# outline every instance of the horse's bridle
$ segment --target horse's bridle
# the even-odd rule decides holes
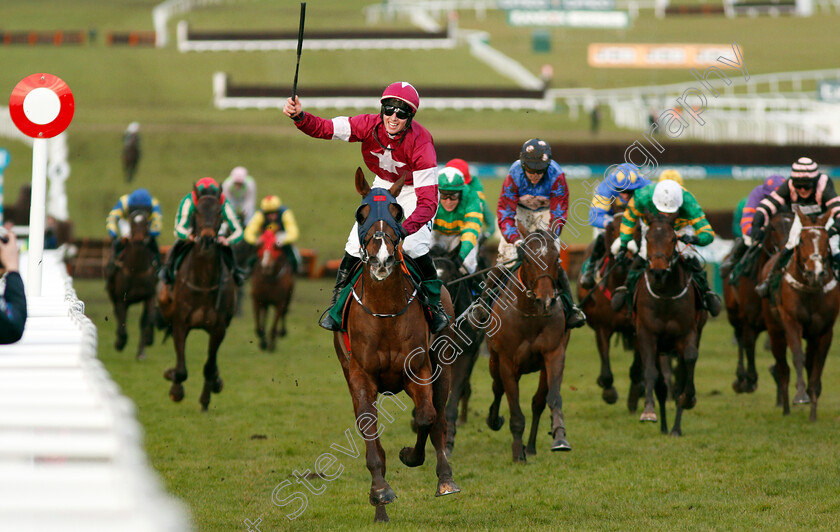
[[[362,242],[360,253],[361,260],[365,265],[370,260],[370,256],[366,249],[368,244],[374,239],[387,240],[390,242],[395,250],[397,249],[400,239],[394,240],[385,230],[378,230],[373,232],[373,234],[366,237]],[[395,252],[395,264],[401,263],[402,261]]]
[[[786,269],[784,277],[793,289],[800,292],[815,292],[822,291],[826,293],[835,287],[838,281],[833,272],[833,269],[830,264],[827,269],[831,274],[829,281],[817,287],[811,287],[798,279]],[[793,262],[797,272],[800,276],[806,272],[802,267],[799,261],[801,256],[798,252],[798,246],[797,244]],[[812,225],[810,226],[802,226],[801,231],[812,229],[828,232],[828,228],[818,225]],[[824,257],[816,252],[809,255],[807,259],[824,261]],[[800,243],[801,241],[801,232],[800,233]]]
[[[543,273],[539,275],[528,284],[525,283],[522,278],[522,270],[521,265],[517,273],[517,277],[519,281],[525,288],[525,296],[531,303],[537,300],[536,294],[534,288],[541,278],[548,278],[551,282],[552,286],[554,290],[551,298],[552,302],[556,301],[560,295],[557,279],[548,273]],[[551,315],[551,312],[543,313],[526,313],[514,306],[518,312],[524,316],[531,317],[547,317]]]

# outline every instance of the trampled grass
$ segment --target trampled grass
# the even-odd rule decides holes
[[[452,465],[462,494],[435,499],[434,455],[429,445],[426,465],[412,470],[398,462],[398,450],[414,441],[408,425],[410,409],[388,408],[395,421],[383,421],[383,444],[387,454],[387,478],[399,497],[388,509],[393,525],[400,530],[434,529],[653,530],[835,529],[840,505],[837,498],[837,428],[840,421],[840,374],[837,369],[838,350],[833,347],[825,370],[817,424],[808,422],[808,407],[795,407],[787,418],[775,406],[775,388],[766,369],[773,357],[758,348],[759,388],[753,395],[736,395],[731,388],[737,356],[724,317],[711,320],[704,333],[696,375],[698,405],[683,415],[683,438],[660,435],[658,425],[642,424],[625,408],[630,354],[613,346],[613,371],[621,398],[616,405],[605,405],[595,382],[599,366],[593,333],[587,327],[571,334],[562,393],[571,453],[549,453],[548,416],[543,414],[536,455],[525,465],[512,464],[508,426],[494,433],[483,422],[492,397],[486,358],[480,358],[473,373],[469,422],[459,428]],[[114,328],[102,281],[76,281],[75,287],[100,333],[99,355],[125,394],[136,402],[150,459],[170,491],[187,502],[201,531],[245,530],[244,519],[263,519],[262,531],[286,528],[353,530],[369,526],[374,514],[366,499],[370,481],[359,436],[352,435],[362,454],[355,459],[330,449],[333,443],[349,448],[344,431],[354,425],[351,401],[328,333],[316,327],[316,318],[329,296],[330,280],[298,282],[289,321],[289,333],[273,355],[257,350],[250,311],[233,321],[220,351],[219,362],[226,389],[212,398],[209,413],[201,414],[198,402],[207,335],[199,331],[189,336],[187,396],[182,404],[171,403],[162,373],[175,362],[172,341],[147,349],[147,361],[134,362],[136,324],[130,324],[130,343],[123,354],[113,351]],[[313,471],[315,460],[329,451],[338,457],[343,470],[333,482],[314,479],[311,484],[324,492],[316,496],[297,483],[280,491],[277,502],[300,490],[308,495],[308,507],[294,522],[284,517],[298,508],[297,502],[281,508],[272,502],[272,490],[297,472]],[[536,390],[536,374],[521,379],[521,404],[530,424],[530,398]],[[397,397],[410,407],[410,400],[402,393]],[[674,410],[672,403],[667,412],[672,423]],[[505,400],[500,411],[509,419]]]
[[[396,529],[494,529],[651,530],[837,529],[837,429],[840,418],[838,348],[832,348],[824,377],[819,422],[811,425],[802,406],[782,419],[767,370],[771,355],[759,350],[760,385],[756,394],[740,396],[731,392],[736,356],[724,318],[717,318],[706,328],[697,370],[698,406],[684,416],[684,438],[666,438],[625,411],[629,355],[614,347],[613,368],[622,400],[614,407],[603,404],[595,380],[599,368],[592,333],[587,329],[572,333],[563,392],[572,453],[550,454],[545,414],[536,457],[522,467],[511,463],[509,429],[492,433],[483,422],[491,396],[486,358],[479,359],[474,375],[470,422],[460,430],[452,466],[463,493],[436,500],[432,455],[423,467],[412,471],[398,462],[397,451],[412,441],[406,412],[397,412],[382,437],[389,463],[388,479],[400,498],[388,509]],[[151,30],[151,10],[160,0],[3,0],[3,30],[97,29],[97,41],[78,47],[0,46],[0,87],[8,93],[19,80],[34,72],[53,72],[69,83],[76,97],[76,116],[68,131],[72,174],[67,184],[70,214],[78,236],[104,237],[104,217],[119,196],[131,188],[122,182],[119,164],[120,135],[129,121],[140,121],[144,154],[135,186],[146,186],[162,201],[167,229],[179,200],[200,176],[225,177],[234,166],[245,165],[257,179],[260,194],[278,193],[293,210],[302,229],[301,246],[318,250],[320,259],[339,258],[357,201],[350,176],[361,161],[357,146],[305,139],[279,111],[219,111],[212,108],[211,77],[215,71],[227,71],[236,82],[292,83],[294,53],[180,54],[172,46],[164,50],[105,47],[106,31]],[[76,281],[75,286],[100,334],[99,355],[126,395],[136,402],[150,460],[171,492],[188,502],[200,531],[245,530],[244,519],[263,519],[262,530],[301,528],[353,530],[369,526],[374,512],[366,501],[370,479],[362,458],[341,457],[342,474],[319,495],[309,494],[307,510],[293,522],[284,516],[293,509],[272,504],[272,489],[308,468],[353,425],[351,402],[328,335],[314,324],[331,291],[331,280],[299,282],[293,304],[288,335],[274,355],[257,351],[250,313],[234,320],[221,350],[220,367],[227,386],[202,415],[197,404],[207,335],[196,331],[189,339],[187,395],[183,404],[171,404],[161,372],[175,362],[172,343],[151,347],[147,361],[134,362],[137,310],[132,308],[129,345],[123,353],[113,351],[114,324],[102,281]],[[491,31],[491,44],[538,73],[543,62],[554,65],[556,86],[606,87],[693,81],[688,71],[593,70],[584,64],[588,42],[740,42],[751,73],[831,67],[837,45],[835,13],[804,19],[673,17],[658,21],[648,11],[626,32],[551,29],[552,53],[540,54],[531,51],[531,28],[508,28],[498,12],[483,18],[462,11],[460,26]],[[476,60],[463,47],[445,52],[305,52],[301,65],[301,87],[329,84],[381,85],[408,77],[420,87],[456,85],[514,86]],[[418,118],[438,139],[509,142],[512,161],[526,137],[568,140],[590,140],[587,118],[572,120],[566,113],[460,112],[423,110]],[[185,15],[196,29],[297,29],[298,1],[245,0],[223,3]],[[363,27],[362,0],[309,0],[307,29]],[[731,209],[756,183],[708,181],[688,183],[705,209]],[[2,139],[13,159],[6,173],[6,201],[14,200],[18,187],[30,178],[31,151],[21,142]],[[639,135],[605,126],[600,138],[630,142]],[[533,374],[522,379],[523,409],[536,389]],[[484,182],[490,199],[498,197],[499,181]],[[569,183],[573,199],[585,194],[578,181]],[[172,243],[168,228],[160,242]],[[388,26],[410,27],[406,20]]]

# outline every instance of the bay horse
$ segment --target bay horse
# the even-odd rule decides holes
[[[510,411],[510,430],[513,436],[512,451],[513,462],[526,462],[526,454],[536,455],[536,439],[540,416],[548,403],[551,413],[552,451],[570,451],[571,447],[567,440],[562,406],[561,387],[565,363],[566,350],[570,335],[566,328],[557,280],[559,268],[559,255],[554,236],[547,231],[539,230],[529,234],[526,228],[519,226],[525,257],[515,276],[511,275],[504,282],[501,292],[491,307],[492,313],[501,324],[492,333],[488,331],[486,343],[490,354],[490,370],[494,397],[486,421],[491,430],[500,430],[505,420],[498,415],[501,397],[506,394]],[[519,405],[519,381],[522,374],[540,372],[538,389],[532,400],[532,424],[527,448],[523,446],[522,436],[525,428],[525,417]]]
[[[758,274],[770,257],[785,245],[792,221],[792,212],[777,213],[771,217],[768,230],[762,243],[756,243],[755,252],[746,251],[746,253],[756,253],[754,257],[744,257],[751,265],[747,271],[742,271],[734,283],[730,279],[731,271],[722,269],[721,274],[724,300],[728,321],[732,325],[738,346],[738,361],[735,381],[731,384],[735,393],[753,393],[757,388],[758,375],[755,364],[755,349],[758,335],[766,329],[764,317],[762,313],[762,299],[755,291]]]
[[[187,380],[188,375],[185,358],[185,344],[188,333],[193,329],[203,329],[209,334],[208,357],[203,369],[204,387],[199,399],[203,411],[207,411],[211,393],[222,392],[223,382],[219,375],[217,354],[233,315],[236,296],[231,272],[223,267],[222,244],[217,240],[222,217],[219,193],[203,195],[196,200],[192,224],[194,241],[177,266],[172,293],[162,283],[158,298],[161,314],[170,327],[176,351],[176,366],[165,371],[164,378],[172,382],[169,394],[172,401],[179,402],[184,398],[183,382]]]
[[[660,431],[667,435],[666,403],[669,397],[675,397],[676,413],[671,435],[682,436],[681,421],[683,410],[693,408],[697,402],[694,381],[694,372],[699,353],[698,349],[701,335],[707,316],[691,278],[691,273],[682,263],[677,247],[677,236],[673,226],[678,213],[654,216],[647,214],[646,219],[651,221],[646,235],[647,259],[644,271],[635,288],[635,310],[636,346],[640,354],[644,369],[645,395],[644,410],[639,419],[644,422],[657,422],[657,417],[654,400],[654,392],[660,406],[661,422]],[[677,362],[672,385],[671,355],[676,356]]]
[[[129,217],[130,229],[128,238],[124,239],[124,249],[114,260],[115,269],[106,282],[106,290],[112,302],[116,316],[117,334],[114,346],[118,351],[122,351],[128,340],[126,320],[129,307],[137,303],[143,304],[140,322],[140,338],[136,355],[137,360],[145,358],[144,350],[147,345],[152,345],[154,338],[154,302],[156,279],[155,255],[149,245],[150,236],[149,227],[149,213],[141,209],[130,213]]]
[[[602,389],[602,399],[608,404],[615,404],[619,398],[615,386],[610,360],[610,340],[613,334],[618,333],[625,350],[633,350],[634,356],[630,371],[630,387],[627,400],[627,405],[630,412],[636,412],[639,397],[644,394],[644,387],[640,355],[635,348],[635,327],[629,305],[624,305],[619,312],[614,312],[611,307],[612,294],[617,287],[625,285],[631,262],[617,260],[610,250],[610,245],[619,235],[623,214],[623,210],[615,214],[612,221],[606,226],[603,237],[606,250],[602,261],[597,264],[590,264],[591,268],[598,268],[597,285],[591,289],[584,288],[578,283],[578,299],[586,316],[588,325],[595,331],[596,341],[601,363],[601,370],[596,382]],[[641,232],[638,226],[633,236],[637,246],[640,242]],[[591,256],[594,242],[586,249],[586,256]]]
[[[403,447],[398,456],[406,466],[415,467],[424,464],[426,440],[430,436],[436,452],[438,481],[436,497],[460,492],[445,454],[446,420],[444,413],[450,385],[450,367],[440,361],[440,352],[430,348],[430,333],[420,300],[420,290],[407,273],[400,248],[399,224],[403,221],[403,210],[394,198],[399,194],[404,182],[403,177],[389,189],[370,187],[359,167],[355,175],[355,188],[364,200],[356,212],[362,256],[362,273],[352,290],[346,322],[346,333],[335,332],[334,347],[350,391],[358,430],[364,436],[366,448],[366,463],[372,477],[369,500],[375,507],[375,522],[389,521],[385,505],[396,500],[396,494],[385,479],[385,455],[376,426],[378,413],[377,393],[392,395],[404,390],[414,403],[417,438],[415,447]],[[453,314],[452,304],[445,288],[441,294],[444,307],[449,315]],[[385,419],[392,418],[383,412]]]
[[[821,392],[821,376],[833,336],[833,330],[840,308],[840,289],[830,262],[829,233],[828,228],[831,221],[831,212],[824,213],[813,223],[798,208],[795,213],[802,230],[794,225],[792,238],[797,242],[792,257],[784,268],[778,292],[763,300],[762,308],[775,362],[775,374],[778,378],[777,395],[783,408],[783,416],[790,413],[788,390],[790,371],[786,358],[786,347],[790,348],[797,376],[794,404],[811,404],[809,421],[817,421],[817,402]],[[762,269],[761,278],[765,279],[780,256],[776,254]],[[803,376],[803,368],[807,369],[808,377],[807,388]],[[803,353],[802,339],[807,340],[807,347]]]
[[[274,351],[276,338],[278,334],[283,337],[287,334],[286,323],[286,314],[288,310],[294,286],[294,275],[292,266],[283,249],[276,245],[276,235],[274,231],[265,230],[258,241],[257,258],[251,277],[251,294],[255,320],[256,333],[259,340],[259,347],[263,350]],[[270,331],[266,331],[269,309],[274,307],[274,316]],[[278,324],[282,325],[278,332]]]
[[[447,432],[446,441],[446,455],[451,456],[454,446],[457,425],[465,423],[468,416],[468,404],[471,393],[470,378],[479,355],[479,349],[485,335],[484,328],[474,326],[464,313],[468,310],[474,299],[469,280],[455,282],[461,275],[454,259],[458,252],[457,248],[450,253],[438,248],[432,248],[431,253],[437,270],[438,278],[449,288],[454,310],[454,316],[459,317],[451,326],[440,333],[448,337],[458,354],[451,364],[451,388],[446,407]]]

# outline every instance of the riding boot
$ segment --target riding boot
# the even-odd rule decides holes
[[[595,284],[595,272],[598,262],[605,252],[604,239],[604,234],[599,234],[596,238],[591,255],[584,263],[579,283],[581,287],[588,290],[593,288]]]
[[[586,317],[582,310],[575,304],[572,294],[568,277],[564,269],[559,266],[559,272],[557,277],[558,285],[561,291],[560,297],[563,303],[564,311],[566,318],[566,329],[571,329],[580,327],[585,325]]]
[[[423,279],[421,283],[426,299],[429,311],[431,315],[429,324],[432,333],[435,334],[444,329],[449,323],[450,319],[442,305],[441,300],[441,293],[442,283],[437,276],[437,272],[432,259],[428,254],[413,258],[419,269]]]
[[[153,254],[153,266],[157,266],[161,264],[161,257],[159,247],[155,238],[151,237],[149,240],[148,248],[149,247]]]
[[[339,331],[342,325],[332,317],[330,312],[332,308],[336,304],[342,289],[346,286],[350,279],[350,275],[354,268],[361,260],[361,259],[345,253],[337,272],[336,281],[329,307],[325,310],[323,319],[319,322],[319,326],[330,331]]]
[[[612,295],[611,304],[611,309],[615,312],[619,312],[626,303],[630,303],[631,295],[634,293],[636,284],[644,269],[644,261],[637,255],[633,260],[631,267],[629,271],[624,285],[616,288]]]
[[[703,305],[709,312],[711,316],[715,317],[720,313],[722,306],[720,298],[710,287],[705,270],[697,257],[687,257],[683,260],[691,272],[692,278],[703,298]]]
[[[720,272],[722,278],[728,277],[735,264],[737,264],[748,248],[741,236],[735,239],[732,252],[728,255],[720,266]]]
[[[782,271],[795,250],[791,249],[785,248],[781,253],[772,270],[764,281],[755,287],[756,293],[761,297],[767,297],[770,291],[770,287],[776,285]]]
[[[186,244],[185,240],[177,239],[168,253],[165,263],[161,267],[158,273],[158,278],[166,285],[171,288],[174,283],[174,274],[173,270],[174,264],[177,258],[181,253]]]
[[[222,257],[225,265],[231,273],[234,283],[238,286],[242,286],[245,282],[245,276],[244,272],[236,263],[233,248],[230,246],[222,246]]]

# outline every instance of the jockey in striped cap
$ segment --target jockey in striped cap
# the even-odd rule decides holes
[[[792,164],[790,177],[786,180],[774,191],[763,199],[757,208],[753,221],[751,235],[755,246],[761,242],[770,218],[777,212],[792,210],[794,205],[798,206],[802,213],[812,217],[817,216],[827,211],[831,212],[835,224],[832,228],[831,251],[834,256],[834,269],[838,270],[840,256],[836,234],[840,228],[840,200],[834,188],[832,180],[826,175],[820,173],[817,163],[808,157],[802,157]],[[756,291],[760,296],[765,297],[793,253],[798,240],[798,222],[794,221],[787,244],[768,278],[756,287]]]

